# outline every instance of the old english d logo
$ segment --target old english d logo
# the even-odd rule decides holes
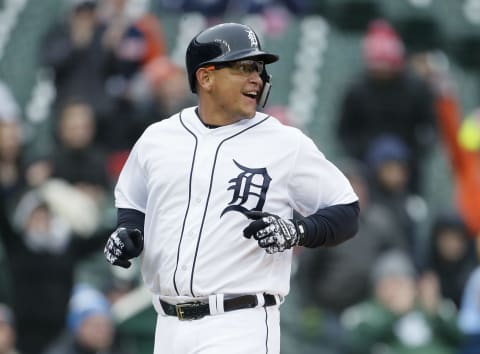
[[[237,211],[243,213],[247,211],[261,211],[265,203],[267,193],[271,179],[267,172],[266,168],[249,168],[241,165],[233,159],[234,164],[242,171],[236,178],[229,180],[230,186],[226,190],[233,190],[233,197],[229,205],[222,212],[221,216],[230,211]],[[254,208],[248,208],[244,205],[248,202],[248,206],[252,207]]]

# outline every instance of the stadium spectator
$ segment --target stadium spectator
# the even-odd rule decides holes
[[[96,122],[93,109],[89,103],[82,99],[68,99],[59,110],[59,116],[56,120],[56,135],[51,137],[55,144],[53,151],[49,155],[38,157],[35,162],[28,167],[27,173],[34,169],[39,169],[43,170],[38,174],[42,177],[37,177],[34,186],[68,184],[67,188],[73,187],[93,200],[99,208],[106,206],[108,202],[107,196],[114,178],[110,176],[105,151],[94,141],[96,129]]]
[[[392,251],[381,256],[373,267],[371,275],[371,281],[373,293],[370,299],[347,309],[342,317],[342,321],[346,330],[344,341],[347,353],[364,354],[378,352],[397,354],[454,354],[462,339],[457,323],[456,311],[453,305],[441,298],[438,282],[433,274],[425,275],[417,281],[417,276],[413,265],[406,254],[396,251]]]
[[[0,302],[0,354],[19,354],[15,348],[16,338],[15,321],[13,313],[9,306]]]
[[[18,121],[0,121],[0,192],[0,197],[12,202],[16,200],[26,186],[25,173],[25,167],[23,162],[21,136],[21,129]]]
[[[52,340],[58,336],[64,326],[68,302],[74,277],[74,270],[79,261],[102,249],[110,230],[101,231],[89,238],[84,238],[72,235],[68,224],[54,214],[42,195],[38,190],[34,190],[23,196],[15,211],[12,225],[6,213],[4,199],[0,197],[0,236],[7,255],[9,272],[11,276],[12,306],[15,316],[18,340],[18,348],[22,354],[40,354]],[[69,195],[62,195],[63,198],[69,199]]]
[[[480,269],[480,265],[471,273],[466,285],[461,304],[459,314],[459,325],[465,336],[465,340],[459,353],[460,354],[477,354],[480,347]]]
[[[434,137],[435,117],[433,94],[428,84],[406,66],[404,44],[395,31],[388,23],[382,20],[375,20],[369,27],[363,41],[363,54],[366,70],[347,87],[340,109],[340,115],[337,130],[342,147],[348,155],[361,159],[365,159],[367,149],[370,141],[383,134],[393,134],[398,136],[408,145],[412,153],[409,163],[412,174],[409,185],[409,190],[418,194],[422,191],[422,177],[421,168],[427,153],[431,148]]]
[[[371,193],[371,200],[382,208],[389,214],[397,233],[402,238],[397,241],[416,263],[417,267],[420,263],[421,241],[418,233],[420,224],[426,216],[426,204],[422,198],[411,193],[408,188],[411,171],[409,163],[411,156],[410,148],[399,138],[392,135],[381,135],[371,141],[366,152],[367,165],[370,173],[369,178]]]
[[[422,52],[412,56],[411,60],[416,71],[429,82],[435,93],[435,104],[438,122],[440,138],[445,150],[451,170],[454,189],[455,203],[471,234],[475,236],[480,236],[480,219],[478,215],[478,206],[480,202],[480,153],[480,138],[479,111],[475,110],[462,119],[462,111],[458,89],[458,85],[450,69],[450,64],[447,56],[441,52]]]
[[[426,269],[434,272],[439,278],[441,294],[444,298],[452,300],[458,308],[460,303],[467,279],[477,264],[474,240],[460,216],[453,212],[439,213],[433,221],[427,252],[424,256],[426,263]]]
[[[480,240],[480,218],[478,218],[477,208],[480,201],[480,109],[477,108],[464,118],[457,133],[457,138],[460,146],[460,151],[456,151],[457,155],[452,157],[451,163],[458,192],[458,204],[464,218],[472,233]],[[455,142],[450,142],[453,151]]]
[[[111,112],[111,103],[105,89],[106,61],[106,53],[103,42],[104,29],[98,21],[97,0],[69,0],[70,5],[66,20],[56,24],[44,36],[40,54],[42,65],[53,70],[56,95],[54,107],[56,111],[67,101],[73,97],[81,98],[87,101],[94,109],[97,120],[105,119]]]
[[[371,268],[378,257],[389,249],[403,249],[402,234],[396,227],[389,212],[371,200],[367,176],[366,166],[360,161],[351,159],[345,159],[337,163],[339,167],[348,179],[358,197],[361,205],[359,223],[359,230],[355,238],[344,244],[333,248],[326,248],[298,253],[297,258],[298,265],[291,291],[299,296],[297,307],[292,315],[299,317],[294,324],[292,318],[284,319],[287,336],[292,332],[290,341],[295,343],[295,348],[300,348],[298,352],[306,353],[341,353],[342,330],[340,320],[340,315],[345,309],[369,298],[370,292],[369,280]],[[285,305],[288,311],[293,304],[289,303]],[[292,348],[291,353],[297,352]]]
[[[103,42],[106,53],[107,68],[105,88],[113,102],[113,109],[108,118],[99,125],[99,139],[107,147],[114,158],[129,151],[142,132],[154,118],[144,121],[136,113],[136,97],[133,91],[142,72],[143,68],[158,59],[167,56],[166,41],[164,37],[162,25],[159,20],[145,9],[136,13],[129,11],[128,2],[124,0],[104,0],[101,4],[99,11],[102,24],[104,28]]]
[[[246,0],[242,1],[228,0],[186,0],[182,1],[170,0],[158,0],[163,8],[171,11],[190,12],[198,12],[212,20],[216,18],[225,17],[232,15],[239,16],[254,13],[261,13],[267,11],[273,7],[282,6],[290,12],[294,14],[303,14],[308,10],[310,1],[303,0]]]
[[[67,329],[43,354],[87,354],[91,353],[114,354],[127,353],[119,348],[115,341],[115,326],[112,313],[110,307],[111,306],[106,297],[98,290],[90,285],[81,283],[74,286],[69,305],[69,309],[67,319]]]
[[[20,109],[8,86],[0,81],[0,197],[6,200],[8,210],[12,210],[23,192],[28,188],[37,186],[43,182],[49,174],[49,168],[46,169],[35,161],[31,156],[27,156],[25,149],[26,147],[24,123],[21,116]]]
[[[87,194],[101,206],[105,204],[107,195],[113,181],[108,174],[106,156],[104,151],[94,141],[96,125],[93,108],[87,102],[80,100],[70,100],[63,105],[59,113],[60,115],[57,126],[57,133],[58,143],[52,155],[51,161],[52,169],[52,177],[61,179],[71,184]]]
[[[177,112],[183,107],[193,106],[195,103],[195,96],[189,91],[187,75],[184,69],[175,64],[168,57],[162,57],[152,62],[144,67],[142,74],[137,81],[133,93],[137,98],[135,99],[137,112],[139,117],[144,117],[140,120],[145,124],[149,124],[168,117]],[[143,126],[138,126],[137,130],[143,129]]]
[[[128,8],[128,1],[124,0],[103,0],[100,4],[99,15],[101,23],[105,28],[105,32],[103,36],[104,45],[114,57],[117,72],[127,77],[137,70],[139,65],[145,65],[160,57],[167,55],[167,48],[163,28],[158,18],[144,8],[139,11],[134,12]]]
[[[20,115],[20,111],[15,99],[9,89],[4,83],[0,82],[0,198],[7,200],[9,204],[13,204],[26,187],[25,172],[25,160],[22,148],[22,133]]]
[[[359,197],[361,207],[360,218],[360,225],[357,237],[344,244],[334,248],[325,248],[299,254],[299,268],[298,275],[304,301],[329,311],[333,311],[337,316],[348,307],[366,299],[370,293],[369,281],[371,267],[377,258],[385,251],[391,249],[405,249],[402,240],[403,235],[392,220],[392,215],[381,206],[371,200],[365,167],[360,161],[349,160],[338,163],[339,167],[349,180],[355,192]]]

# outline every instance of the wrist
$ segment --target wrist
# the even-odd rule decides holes
[[[297,245],[302,246],[304,246],[306,237],[306,227],[305,223],[301,220],[295,220],[293,219],[291,220],[295,227],[297,234]]]

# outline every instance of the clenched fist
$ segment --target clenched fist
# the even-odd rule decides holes
[[[120,266],[124,268],[129,268],[131,264],[130,259],[139,256],[143,250],[143,243],[144,245],[143,235],[141,231],[137,229],[129,229],[122,227],[114,231],[109,238],[104,249],[105,256],[109,263]]]

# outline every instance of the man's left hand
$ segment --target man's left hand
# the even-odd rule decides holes
[[[255,240],[257,240],[260,247],[265,249],[267,253],[271,254],[285,251],[283,250],[289,249],[298,244],[303,234],[303,227],[293,220],[283,219],[276,215],[263,212],[251,211],[244,213],[247,217],[254,220],[243,231],[244,237],[249,238],[253,236]]]

